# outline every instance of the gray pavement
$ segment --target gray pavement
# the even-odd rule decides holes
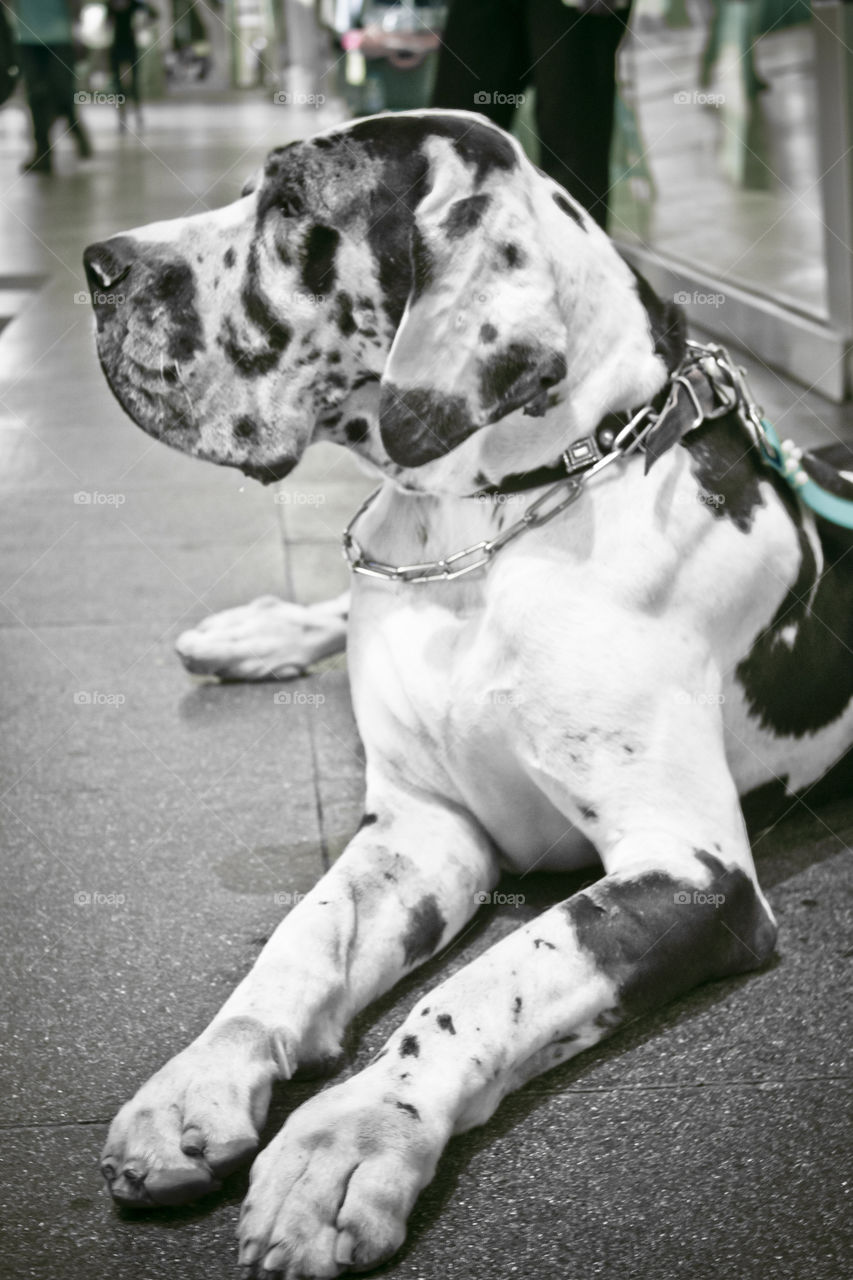
[[[235,1275],[233,1232],[246,1177],[235,1176],[218,1197],[190,1209],[133,1217],[114,1211],[100,1185],[95,1163],[111,1114],[139,1083],[201,1028],[252,960],[283,911],[275,896],[305,892],[354,830],[362,805],[361,763],[343,662],[333,661],[298,687],[326,700],[282,705],[271,687],[220,687],[189,679],[172,656],[175,634],[205,613],[272,590],[307,601],[342,589],[345,579],[336,539],[366,484],[339,450],[316,449],[289,484],[325,501],[284,505],[237,474],[188,460],[150,441],[122,417],[97,369],[80,265],[82,246],[100,235],[231,198],[267,147],[324,123],[311,112],[297,120],[269,106],[152,106],[144,141],[114,136],[110,119],[93,118],[98,155],[85,169],[64,154],[54,183],[14,174],[23,147],[16,118],[0,117],[0,277],[47,276],[0,336],[0,488],[2,701],[3,1049],[0,1065],[0,1275],[45,1280],[211,1278]],[[455,1140],[414,1216],[410,1243],[384,1273],[402,1278],[715,1280],[719,1277],[838,1280],[851,1274],[850,1038],[853,800],[815,814],[802,808],[757,842],[758,867],[781,925],[778,959],[760,975],[705,987],[508,1099],[490,1126]],[[366,1015],[351,1034],[349,1071],[361,1066],[423,990],[579,881],[533,876],[524,880],[525,905],[486,916],[452,949]],[[756,386],[782,432],[812,442],[851,429],[848,415],[759,368]],[[271,1134],[291,1106],[319,1086],[302,1083],[276,1099]]]

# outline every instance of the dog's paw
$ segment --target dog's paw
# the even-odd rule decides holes
[[[431,1180],[448,1134],[419,1108],[392,1095],[387,1080],[367,1072],[316,1096],[291,1115],[281,1132],[255,1161],[239,1227],[240,1261],[245,1276],[281,1276],[285,1279],[334,1277],[346,1271],[371,1269],[395,1254],[404,1240],[408,1216],[421,1189]]]
[[[271,1038],[260,1024],[249,1018],[236,1018],[226,1022],[168,1062],[124,1105],[112,1122],[101,1158],[101,1171],[116,1203],[133,1206],[172,1205],[190,1201],[219,1188],[221,1178],[249,1159],[258,1146],[258,1133],[265,1120],[273,1081],[282,1072]]]
[[[222,679],[244,681],[292,678],[303,674],[309,665],[344,648],[346,633],[345,615],[325,605],[301,605],[266,595],[247,605],[211,615],[192,629],[181,634],[176,643],[176,650],[185,667],[194,674],[215,675]]]

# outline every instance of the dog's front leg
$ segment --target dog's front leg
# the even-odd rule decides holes
[[[474,914],[482,893],[496,883],[498,872],[491,846],[477,825],[462,813],[438,802],[428,804],[406,794],[374,799],[366,821],[334,866],[278,927],[251,971],[199,1038],[152,1077],[114,1118],[102,1157],[102,1170],[115,1199],[130,1204],[167,1204],[187,1201],[216,1187],[218,1179],[255,1152],[274,1080],[288,1079],[296,1069],[337,1057],[344,1028],[352,1016],[409,970],[428,958]]]
[[[374,1266],[394,1253],[404,1239],[406,1221],[420,1189],[430,1181],[449,1136],[486,1121],[509,1090],[597,1042],[620,1022],[673,997],[699,982],[758,966],[772,950],[776,928],[755,884],[749,857],[706,851],[656,830],[637,833],[610,852],[608,876],[505,939],[420,1001],[378,1059],[359,1075],[320,1094],[297,1110],[255,1164],[240,1229],[240,1262],[256,1269],[252,1274],[279,1273],[288,1280],[307,1275],[327,1277]]]

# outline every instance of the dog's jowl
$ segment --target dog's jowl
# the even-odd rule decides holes
[[[470,113],[423,112],[368,119],[274,151],[238,201],[222,210],[126,232],[87,250],[86,263],[97,297],[98,350],[109,385],[137,424],[169,445],[268,482],[285,477],[313,439],[351,448],[381,484],[348,543],[354,563],[348,646],[353,702],[366,753],[366,818],[332,869],[280,924],[253,968],[202,1034],[138,1090],[112,1123],[101,1168],[120,1204],[171,1205],[202,1195],[255,1152],[273,1086],[304,1066],[335,1060],[352,1016],[458,935],[505,869],[573,869],[599,859],[603,877],[502,940],[419,1002],[368,1069],[300,1106],[255,1162],[240,1227],[240,1262],[253,1273],[327,1277],[377,1264],[400,1248],[409,1214],[451,1135],[487,1120],[508,1091],[695,984],[760,967],[774,951],[775,923],[756,878],[740,800],[768,784],[793,792],[825,774],[853,743],[853,567],[767,467],[735,407],[712,405],[701,426],[661,416],[647,442],[570,491],[548,519],[527,510],[559,477],[607,452],[636,409],[664,405],[690,358],[681,317],[626,266],[602,231],[500,131]],[[468,548],[487,562],[456,577]],[[705,374],[691,367],[701,401]]]

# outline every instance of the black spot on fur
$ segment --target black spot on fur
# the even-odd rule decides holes
[[[164,313],[166,320],[167,351],[170,361],[187,362],[204,349],[203,331],[200,317],[196,307],[196,278],[188,262],[177,260],[165,264],[153,272],[149,283],[138,304],[140,312],[152,326],[162,326]]]
[[[583,231],[587,230],[582,213],[562,192],[554,191],[552,197],[555,203],[560,210],[574,221]]]
[[[440,227],[447,239],[452,240],[460,238],[476,229],[480,224],[484,214],[491,203],[491,196],[484,194],[476,194],[453,201]]]
[[[328,351],[327,358],[328,362],[333,365],[340,364],[342,357],[340,351],[336,350]]]
[[[442,1014],[437,1016],[436,1022],[440,1029],[448,1032],[452,1035],[456,1035],[455,1027],[451,1016],[447,1014]]]
[[[598,812],[593,806],[581,803],[580,810],[582,817],[588,821],[595,821],[598,817]]]
[[[552,950],[556,950],[555,945],[549,941],[541,938],[534,939],[534,949],[538,949],[543,946],[548,949]]]
[[[234,420],[232,428],[234,436],[241,440],[255,440],[259,433],[258,424],[251,416],[240,416]]]
[[[479,338],[483,343],[490,344],[496,340],[498,336],[498,331],[495,326],[487,322],[482,325],[479,332]]]
[[[406,1112],[415,1120],[420,1120],[420,1114],[418,1110],[414,1105],[406,1103],[400,1101],[396,1101],[397,1108]]]
[[[748,438],[734,414],[713,421],[706,422],[683,437],[681,444],[689,452],[691,469],[703,492],[715,495],[715,502],[707,504],[716,519],[729,519],[744,534],[752,527],[755,510],[764,504],[759,478],[769,476],[769,471],[760,461],[755,447]]]
[[[430,1008],[431,1007],[427,1006],[421,1011],[421,1016],[427,1016],[430,1012]]]
[[[226,357],[240,375],[249,378],[259,377],[269,372],[276,367],[279,359],[279,353],[268,349],[254,351],[246,347],[237,340],[233,324],[230,317],[225,317],[223,331],[217,339]]]
[[[301,255],[301,280],[305,291],[317,297],[329,295],[335,287],[336,277],[336,255],[340,240],[340,233],[333,228],[316,223],[310,228],[304,242]]]
[[[416,1036],[410,1035],[406,1035],[403,1039],[400,1046],[400,1056],[404,1057],[410,1056],[419,1057],[419,1042]]]
[[[447,923],[439,910],[435,896],[430,894],[425,896],[417,905],[409,909],[409,919],[402,939],[405,964],[411,965],[433,954],[440,941]]]
[[[339,330],[344,337],[350,337],[356,330],[356,323],[354,319],[352,299],[347,291],[340,291],[337,295],[335,301],[336,312],[335,317]]]
[[[433,279],[434,264],[432,254],[427,243],[415,226],[412,231],[411,251],[412,257],[412,282],[411,297],[414,302],[422,293],[428,289]]]
[[[403,391],[388,383],[382,390],[380,401],[380,429],[384,447],[393,461],[404,466],[419,466],[448,452],[475,430],[464,396],[441,394],[427,388],[414,388]]]
[[[678,305],[671,301],[664,301],[655,292],[644,277],[628,262],[635,279],[638,296],[646,311],[655,353],[663,359],[669,372],[673,371],[681,361],[686,351],[687,327],[684,313]]]
[[[267,463],[257,463],[247,460],[243,461],[238,464],[240,470],[249,477],[256,480],[265,485],[273,483],[286,477],[295,467],[298,459],[288,455],[284,455],[279,458],[271,460]]]
[[[375,813],[365,812],[360,821],[357,830],[360,831],[365,828],[374,824],[378,821],[378,815]]]
[[[547,352],[524,342],[512,342],[480,365],[480,394],[492,421],[496,420],[517,408],[543,396],[545,390],[565,378],[567,371],[565,356],[557,352]]]
[[[582,949],[588,953],[598,970],[614,981],[619,992],[619,1006],[626,1016],[633,1016],[665,1002],[707,980],[754,969],[768,959],[776,935],[749,877],[739,868],[727,869],[715,856],[698,849],[695,859],[712,874],[708,888],[698,889],[691,880],[682,881],[664,872],[646,872],[629,881],[601,881],[591,891],[582,891],[561,905]],[[712,901],[722,895],[722,905]]]
[[[501,246],[500,252],[506,266],[512,269],[522,266],[526,260],[524,253],[518,245],[511,242],[507,242]]]
[[[248,257],[246,273],[241,290],[241,299],[248,322],[260,332],[260,343],[256,349],[238,341],[232,318],[227,316],[219,340],[227,357],[242,376],[249,377],[261,376],[275,368],[281,355],[291,340],[292,330],[289,324],[277,315],[259,282],[259,268],[256,246],[253,245]]]
[[[370,425],[366,419],[359,417],[349,420],[345,425],[345,432],[349,442],[355,444],[361,443],[368,438],[370,431]]]
[[[523,1000],[521,996],[516,996],[513,1002],[513,1020],[517,1022],[520,1016],[521,1010],[523,1006]]]
[[[259,278],[260,272],[256,251],[254,245],[249,254],[246,277],[241,292],[241,298],[247,317],[252,324],[259,329],[268,348],[275,353],[281,353],[288,345],[292,336],[292,330],[289,324],[277,315],[270,301],[261,287]]]
[[[233,267],[236,260],[236,255],[233,247],[229,247],[225,252],[222,260],[225,267],[229,269]]]
[[[853,697],[853,558],[826,544],[826,568],[820,576],[811,541],[800,526],[798,530],[800,557],[798,575],[785,595],[772,620],[756,639],[748,655],[735,670],[751,712],[758,718],[762,727],[780,735],[802,736],[816,732],[839,717]],[[786,629],[790,629],[792,639],[786,638]]]

